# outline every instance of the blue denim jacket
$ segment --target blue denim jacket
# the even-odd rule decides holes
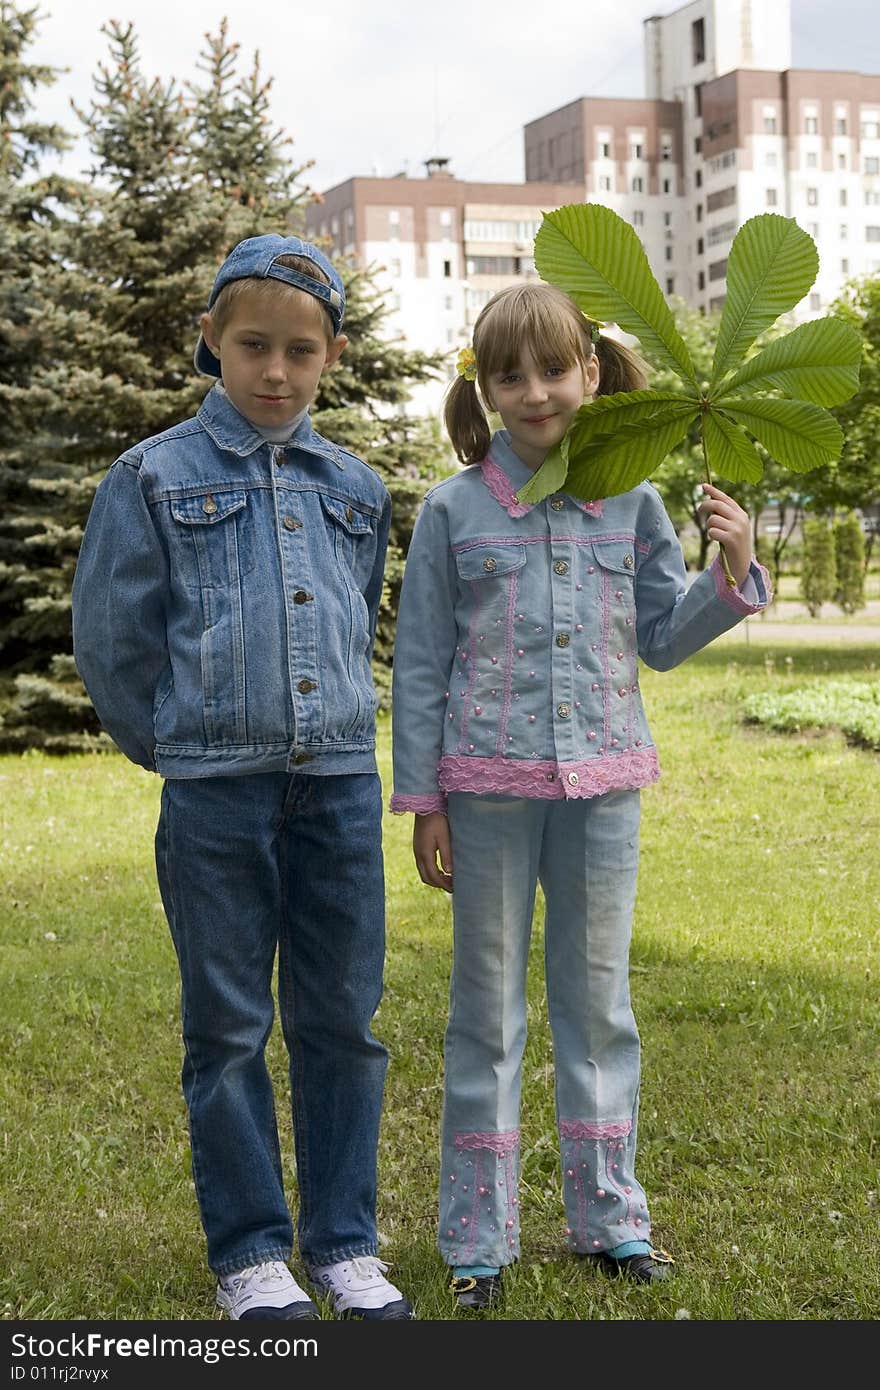
[[[718,559],[688,587],[681,547],[656,489],[647,482],[624,494],[588,505],[560,492],[531,507],[518,501],[516,491],[531,475],[502,432],[494,436],[487,459],[442,482],[427,493],[410,545],[400,602],[393,666],[393,811],[443,811],[448,791],[499,792],[524,797],[576,798],[647,785],[660,773],[642,701],[638,660],[655,669],[670,669],[771,600],[767,570],[753,561],[742,592],[728,587]]]
[[[317,435],[306,415],[285,447],[271,446],[215,386],[194,417],[137,445],[115,461],[97,490],[83,539],[73,587],[74,654],[78,669],[103,727],[131,760],[166,777],[181,778],[296,769],[314,774],[374,771],[376,697],[370,668],[390,520],[390,496],[378,476],[358,458]]]

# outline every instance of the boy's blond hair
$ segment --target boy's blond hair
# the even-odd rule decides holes
[[[208,312],[216,334],[220,334],[231,317],[236,303],[245,292],[262,296],[285,293],[299,296],[305,292],[276,279],[248,277],[232,281],[221,289],[214,304]],[[328,278],[321,268],[307,258],[294,255],[286,255],[277,258],[277,263],[295,270],[323,284],[329,284]],[[325,306],[318,301],[329,342],[336,338],[336,331],[331,317]]]

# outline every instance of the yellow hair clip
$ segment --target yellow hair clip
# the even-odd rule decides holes
[[[458,375],[470,381],[475,381],[477,376],[477,367],[475,354],[473,348],[469,345],[460,350],[457,356],[456,367]]]

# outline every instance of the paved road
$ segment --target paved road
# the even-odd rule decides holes
[[[788,643],[807,642],[815,643],[836,642],[870,645],[876,644],[880,652],[880,600],[870,600],[864,609],[849,619],[845,619],[834,605],[824,605],[822,613],[815,618],[810,617],[805,606],[798,602],[784,600],[771,606],[766,615],[755,615],[720,639],[742,641],[744,627],[749,641]]]

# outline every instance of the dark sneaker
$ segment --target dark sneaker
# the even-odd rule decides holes
[[[642,1283],[652,1283],[666,1280],[670,1275],[674,1259],[662,1249],[653,1249],[648,1253],[638,1253],[617,1260],[609,1252],[600,1252],[591,1258],[603,1267],[607,1272]]]
[[[335,1312],[341,1316],[366,1320],[395,1320],[412,1319],[414,1315],[412,1307],[402,1292],[383,1277],[389,1266],[374,1256],[362,1256],[354,1259],[323,1266],[310,1266],[308,1275],[317,1291],[328,1297]]]
[[[493,1306],[499,1301],[502,1287],[502,1271],[495,1274],[478,1276],[453,1276],[449,1287],[459,1307],[470,1310],[482,1310]]]
[[[280,1261],[268,1261],[220,1278],[218,1285],[216,1299],[218,1305],[234,1320],[278,1320],[315,1319],[319,1317],[318,1309],[308,1295],[296,1282],[286,1264]]]

